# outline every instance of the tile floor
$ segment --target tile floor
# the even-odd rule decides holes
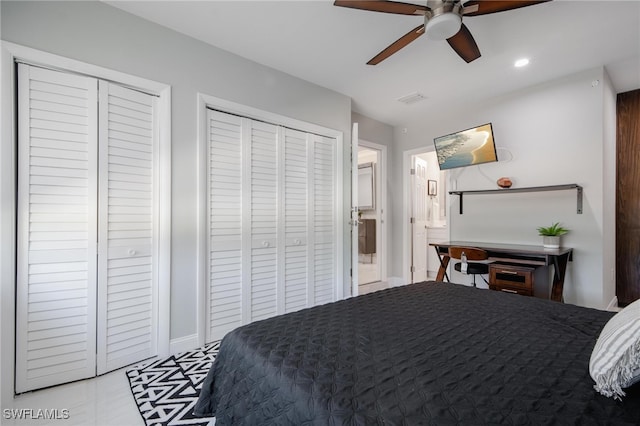
[[[375,282],[366,284],[362,284],[358,286],[358,294],[361,295],[365,294],[370,293],[384,289],[389,288],[389,286],[388,282],[384,281],[379,281]]]
[[[144,426],[144,422],[138,410],[130,390],[128,380],[124,368],[93,379],[89,379],[67,384],[22,394],[15,397],[10,407],[2,407],[0,422],[3,426],[24,426],[29,425],[48,426],[53,425],[76,426]],[[13,419],[10,413],[28,415],[29,410],[33,410],[33,416],[37,416],[37,409],[47,409],[49,414],[57,415],[58,419],[27,418]]]
[[[358,281],[360,285],[365,284],[376,282],[380,280],[380,274],[378,266],[376,263],[360,262],[358,264]]]
[[[360,255],[360,259],[358,263],[358,280],[359,284],[358,289],[358,294],[360,295],[388,288],[389,287],[388,282],[380,281],[380,272],[377,263],[377,257],[374,253],[373,255]]]

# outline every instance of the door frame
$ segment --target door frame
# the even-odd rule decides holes
[[[415,172],[411,175],[410,184],[410,192],[411,196],[409,200],[410,205],[409,214],[413,218],[413,222],[410,221],[411,251],[411,263],[409,275],[410,277],[410,283],[420,282],[422,277],[416,279],[416,260],[423,256],[424,258],[424,281],[427,277],[427,256],[428,254],[426,245],[427,241],[427,221],[425,217],[426,203],[427,196],[426,196],[428,177],[424,176],[423,178],[425,186],[424,187],[425,194],[422,216],[420,222],[418,219],[419,212],[417,210],[418,203],[416,203],[417,199],[418,182],[419,174],[416,166],[418,162],[422,162],[426,173],[428,166],[426,161],[417,155],[410,156],[411,164],[411,169]],[[420,233],[416,229],[421,223],[423,227],[422,233],[425,246],[421,252],[417,253],[416,235]]]
[[[352,123],[351,146],[350,150],[351,158],[351,197],[350,220],[351,244],[350,293],[351,298],[357,296],[359,292],[359,252],[358,248],[359,232],[359,189],[359,169],[358,165],[359,161],[359,122]]]
[[[434,151],[436,149],[432,146],[424,147],[403,151],[402,164],[402,180],[403,206],[401,219],[402,227],[402,278],[404,283],[409,283],[411,278],[412,252],[411,225],[410,221],[411,215],[411,208],[410,203],[412,195],[411,174],[410,175],[411,165],[411,158],[412,156]],[[450,215],[447,215],[447,230],[451,229],[449,225]]]
[[[376,209],[379,219],[376,224],[376,236],[377,234],[376,248],[378,255],[378,260],[380,263],[380,281],[388,281],[388,271],[387,267],[388,263],[387,253],[388,243],[388,224],[387,192],[386,188],[388,160],[387,153],[387,146],[362,139],[359,139],[359,146],[378,152],[378,166],[375,174],[376,194]],[[352,250],[358,252],[357,244]],[[357,296],[357,291],[352,294]]]
[[[334,212],[334,220],[336,224],[336,236],[337,246],[335,252],[336,278],[335,299],[340,300],[344,298],[344,267],[343,263],[344,249],[344,190],[343,155],[344,137],[343,132],[278,114],[198,92],[197,99],[197,222],[198,243],[196,261],[197,259],[197,334],[193,336],[187,336],[185,343],[195,343],[199,346],[203,346],[206,342],[206,328],[208,288],[207,271],[207,242],[208,228],[207,209],[208,167],[207,154],[208,150],[207,121],[207,109],[212,108],[220,111],[299,130],[336,139],[336,208]]]
[[[9,406],[15,394],[15,339],[16,255],[17,195],[15,189],[17,185],[17,103],[14,98],[18,82],[15,62],[19,61],[51,69],[86,75],[114,82],[158,96],[158,114],[160,119],[159,140],[159,191],[161,195],[159,212],[158,291],[158,356],[169,355],[170,331],[170,275],[171,253],[171,86],[142,78],[9,42],[1,41],[0,63],[3,78],[0,82],[1,103],[0,126],[2,140],[14,142],[0,144],[0,198],[3,207],[0,211],[0,240],[12,242],[0,246],[0,339],[3,343],[0,352],[0,401],[2,406]]]

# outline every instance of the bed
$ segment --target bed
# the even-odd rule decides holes
[[[478,425],[501,424],[526,425],[564,424],[640,424],[640,385],[631,386],[621,400],[606,397],[595,391],[589,372],[590,356],[600,332],[613,313],[527,297],[439,282],[425,282],[381,291],[264,320],[241,327],[225,336],[218,355],[205,380],[194,412],[197,416],[216,417],[216,425]]]

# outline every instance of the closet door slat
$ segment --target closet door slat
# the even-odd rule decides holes
[[[16,345],[16,393],[94,376],[96,351],[96,272],[97,105],[97,79],[18,64],[19,141],[18,146],[18,239]]]

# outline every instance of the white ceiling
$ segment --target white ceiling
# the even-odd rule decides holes
[[[520,9],[489,15],[463,18],[481,50],[482,57],[468,65],[444,42],[434,42],[423,36],[377,66],[370,66],[365,63],[384,48],[422,22],[422,17],[380,13],[337,7],[330,1],[106,1],[111,5],[241,56],[352,97],[355,111],[391,125],[403,125],[422,118],[436,109],[455,108],[471,99],[476,102],[586,69],[604,65],[609,73],[617,93],[640,88],[640,1],[576,0],[557,0]],[[402,104],[396,99],[414,92],[422,93],[428,99],[411,105]],[[513,68],[513,62],[520,57],[530,57],[530,65],[521,69]]]

